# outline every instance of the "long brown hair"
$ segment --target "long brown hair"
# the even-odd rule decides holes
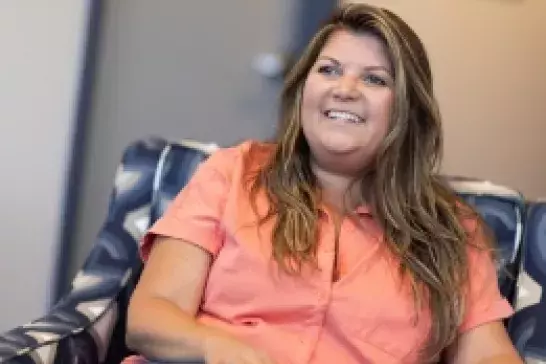
[[[357,33],[373,34],[384,43],[394,70],[395,86],[395,99],[389,131],[366,178],[371,184],[371,192],[362,191],[385,233],[385,243],[401,263],[400,272],[411,279],[416,305],[426,307],[430,311],[432,322],[428,343],[423,353],[423,360],[435,359],[455,338],[463,313],[464,284],[468,278],[467,233],[461,223],[461,214],[466,213],[477,217],[474,211],[462,204],[453,192],[437,175],[442,149],[441,115],[433,93],[432,73],[424,46],[412,29],[398,16],[387,10],[361,4],[351,4],[339,8],[328,22],[320,29],[286,77],[281,100],[280,125],[273,155],[267,166],[260,171],[251,190],[254,201],[259,191],[265,191],[270,204],[268,213],[260,221],[274,218],[275,224],[272,237],[274,258],[286,271],[295,272],[304,264],[315,264],[318,239],[317,225],[320,200],[316,178],[311,171],[309,147],[302,132],[300,110],[304,83],[323,46],[335,30],[344,29]]]

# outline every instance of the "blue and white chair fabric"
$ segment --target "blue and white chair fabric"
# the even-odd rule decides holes
[[[546,364],[546,297],[543,292],[546,284],[546,201],[529,203],[525,227],[524,242],[521,249],[521,266],[517,279],[516,294],[514,298],[514,305],[516,312],[509,325],[509,330],[512,340],[526,362],[532,364]]]
[[[512,303],[516,278],[519,267],[519,253],[523,238],[523,231],[526,207],[525,199],[519,192],[504,186],[497,185],[487,181],[453,178],[450,182],[451,186],[464,200],[475,208],[481,215],[493,234],[497,244],[498,252],[498,263],[499,287],[503,295]]]

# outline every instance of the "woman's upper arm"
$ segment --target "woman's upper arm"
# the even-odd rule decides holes
[[[513,313],[513,309],[508,302],[501,294],[499,287],[497,270],[494,259],[488,247],[490,246],[486,239],[484,222],[475,220],[472,225],[468,227],[472,240],[469,245],[468,250],[468,278],[464,294],[464,315],[463,320],[459,328],[459,333],[462,334],[482,325],[492,322],[501,321],[510,317]]]
[[[158,236],[151,251],[137,287],[131,300],[136,301],[143,299],[154,298],[166,299],[174,303],[188,314],[195,315],[197,311],[202,298],[203,292],[212,258],[211,254],[202,248],[192,243],[173,238]]]
[[[498,285],[498,278],[497,271],[493,257],[487,248],[489,244],[485,240],[484,228],[479,221],[474,221],[471,231],[473,241],[469,251],[469,264],[467,288],[465,292],[464,303],[465,312],[462,324],[459,328],[459,334],[457,342],[448,349],[449,363],[500,363],[512,364],[521,363],[504,327],[503,320],[511,316],[514,311],[506,299],[501,295]]]
[[[447,362],[451,364],[521,364],[523,363],[511,342],[501,321],[495,321],[474,328],[459,336],[457,342],[450,347],[447,353]]]
[[[145,297],[166,298],[194,314],[200,302],[211,261],[223,246],[224,234],[222,221],[226,203],[230,190],[230,177],[228,168],[236,162],[237,150],[220,150],[200,164],[188,183],[169,206],[163,215],[150,229],[142,240],[140,248],[141,256],[145,262],[145,267],[134,296],[133,300]]]

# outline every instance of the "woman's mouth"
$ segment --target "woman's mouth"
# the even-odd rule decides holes
[[[358,115],[354,113],[349,111],[333,110],[327,110],[322,114],[326,117],[332,120],[344,121],[344,122],[356,124],[360,124],[366,122],[363,118]]]

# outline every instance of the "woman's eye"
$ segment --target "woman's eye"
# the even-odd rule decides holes
[[[379,76],[371,74],[367,75],[364,78],[365,83],[372,85],[381,86],[387,86],[387,81],[383,78]]]
[[[321,74],[327,75],[330,76],[336,75],[340,75],[341,73],[338,67],[331,65],[323,65],[318,68],[318,72]]]

